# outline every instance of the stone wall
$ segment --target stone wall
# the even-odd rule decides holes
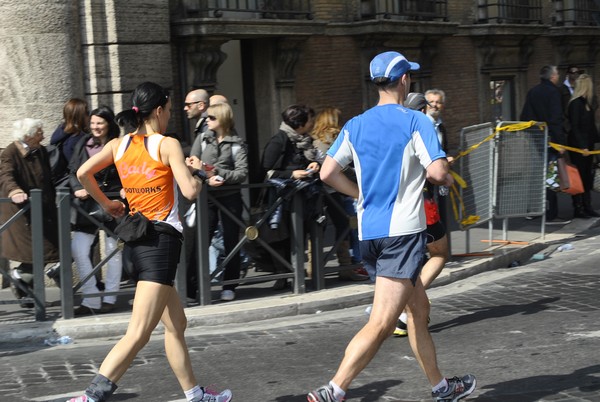
[[[63,103],[69,98],[84,96],[83,73],[78,14],[78,0],[43,2],[36,0],[5,0],[0,3],[0,149],[12,141],[12,122],[25,117],[41,118],[45,123],[46,140],[61,120]]]
[[[26,117],[40,118],[44,121],[46,142],[62,119],[62,109],[65,102],[72,97],[83,97],[90,103],[90,110],[101,104],[110,106],[116,113],[129,106],[129,97],[135,86],[144,81],[154,81],[170,89],[174,86],[171,65],[171,50],[169,4],[165,1],[141,0],[120,1],[62,0],[43,2],[36,0],[5,0],[0,3],[0,149],[12,141],[11,127],[14,120]]]

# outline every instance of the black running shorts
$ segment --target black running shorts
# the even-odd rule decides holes
[[[125,243],[123,251],[124,266],[128,274],[136,283],[139,281],[148,281],[173,286],[177,268],[179,262],[182,243],[180,238],[169,233],[155,232],[146,239],[130,243]]]

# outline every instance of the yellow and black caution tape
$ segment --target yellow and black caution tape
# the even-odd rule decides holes
[[[457,183],[463,189],[467,187],[467,184],[465,180],[453,170],[450,170],[450,173],[453,177],[455,181],[453,185],[449,189],[450,200],[456,222],[460,221],[459,220],[459,216],[458,205],[460,205],[462,216],[466,216],[466,211],[463,200],[457,187]],[[464,218],[459,222],[464,226],[471,225],[479,221],[480,217],[475,215],[471,215]]]
[[[465,150],[460,152],[453,160],[456,160],[467,155],[472,152],[483,144],[494,139],[494,138],[498,132],[505,131],[512,132],[525,130],[532,127],[532,126],[537,125],[543,130],[545,128],[546,124],[542,122],[529,121],[527,122],[520,122],[500,127],[496,127],[492,133],[488,136],[478,143],[471,146]]]
[[[558,144],[551,142],[548,144],[554,149],[558,151],[560,151],[563,149],[568,151],[575,152],[583,154],[587,154],[585,153],[587,152],[582,149]],[[588,156],[589,155],[593,155],[600,154],[600,150],[597,150],[593,151],[587,151]]]

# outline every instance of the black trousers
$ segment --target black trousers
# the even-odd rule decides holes
[[[584,189],[584,193],[572,196],[573,206],[575,209],[592,210],[591,201],[591,193],[593,186],[593,156],[583,156],[582,154],[575,152],[569,152],[569,156],[572,164],[578,169]]]
[[[209,231],[211,241],[220,221],[222,226],[224,246],[226,255],[229,255],[239,241],[241,227],[227,214],[220,210],[210,199],[208,203]],[[243,205],[240,192],[229,195],[220,196],[216,199],[227,210],[240,220],[242,219]],[[238,251],[231,259],[224,269],[223,281],[240,279],[240,254]],[[237,285],[223,285],[223,290],[234,290]]]

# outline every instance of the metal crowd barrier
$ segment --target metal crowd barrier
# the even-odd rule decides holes
[[[258,219],[251,221],[249,212],[241,221],[234,217],[218,200],[213,194],[219,191],[237,189],[246,194],[252,189],[262,190],[274,185],[266,183],[211,188],[201,192],[196,202],[196,250],[198,250],[198,290],[198,302],[202,305],[211,304],[211,288],[213,279],[221,274],[235,253],[239,252],[245,245],[251,242],[262,248],[279,263],[279,267],[287,272],[266,273],[250,277],[246,277],[235,280],[221,281],[219,285],[256,283],[272,281],[280,279],[291,279],[293,283],[293,294],[305,293],[304,232],[304,221],[301,191],[293,191],[287,196],[280,196],[261,213]],[[236,221],[242,233],[236,246],[217,266],[216,270],[211,274],[209,270],[209,236],[207,207],[209,199],[216,206],[222,214],[227,214]],[[325,267],[327,261],[345,236],[349,233],[350,227],[335,240],[332,248],[328,253],[324,253],[324,228],[318,221],[311,221],[308,230],[313,245],[311,249],[312,279],[314,290],[325,289],[325,274],[356,268],[357,264],[340,267]],[[271,214],[285,201],[291,205],[291,218],[290,239],[291,261],[286,260],[268,243],[260,238],[260,231],[265,229]],[[187,264],[183,263],[178,270],[178,291],[183,295],[187,294],[186,274]],[[321,189],[316,208],[322,210],[323,197],[331,197],[325,190]],[[344,212],[343,206],[331,203]],[[244,205],[247,212],[251,210],[250,206]],[[244,199],[250,199],[247,195]]]
[[[280,196],[264,210],[257,220],[250,221],[250,209],[247,205],[245,216],[237,222],[243,234],[235,248],[230,252],[211,275],[209,268],[209,243],[207,203],[209,199],[218,207],[221,213],[232,215],[214,196],[213,192],[238,188],[244,192],[271,186],[265,183],[229,186],[225,189],[212,188],[208,191],[202,191],[196,201],[197,218],[196,231],[197,229],[196,248],[198,252],[198,300],[201,305],[211,304],[211,292],[212,280],[222,272],[234,253],[239,252],[246,243],[254,242],[267,251],[276,260],[283,272],[269,273],[227,281],[221,281],[218,285],[231,284],[243,284],[273,281],[279,279],[289,279],[293,281],[293,294],[305,293],[305,272],[304,268],[305,236],[302,197],[298,191],[293,191],[287,196]],[[78,214],[87,214],[81,207],[72,203],[73,196],[67,188],[58,188],[56,197],[59,244],[61,315],[65,319],[73,319],[75,302],[81,295],[78,291],[83,283],[91,279],[115,254],[117,250],[107,255],[96,265],[88,276],[79,279],[77,284],[73,284],[73,264],[71,252],[71,216],[73,209]],[[41,190],[33,190],[28,204],[0,227],[0,234],[20,216],[30,209],[33,241],[34,292],[30,295],[35,304],[37,321],[46,319],[45,288],[45,279],[43,255],[43,224],[41,202]],[[312,259],[313,285],[316,291],[325,288],[325,274],[357,267],[352,265],[341,267],[326,267],[326,263],[339,244],[348,234],[350,227],[334,241],[333,247],[328,253],[324,253],[324,226],[314,220],[308,229],[313,244]],[[265,228],[268,223],[268,218],[279,205],[285,202],[289,203],[290,217],[290,240],[291,260],[287,261],[268,243],[259,237],[260,230]],[[175,283],[183,304],[187,306],[187,265],[185,259],[185,247],[182,247],[182,254]],[[113,292],[98,291],[85,297],[100,297],[110,295],[132,295],[136,288],[128,288]],[[110,236],[116,238],[115,234],[101,222],[88,215],[91,221]],[[331,197],[322,189],[317,202],[317,208],[322,209],[323,197]],[[343,210],[343,206],[332,203],[333,207]],[[1,272],[14,283],[8,272]],[[17,303],[30,300],[23,299],[9,302]],[[10,199],[0,199],[0,202],[11,202]]]
[[[545,186],[547,163],[547,126],[543,123],[509,122],[501,122],[493,129],[491,123],[487,123],[463,128],[461,132],[461,152],[454,168],[459,175],[468,185],[459,189],[460,203],[454,206],[458,211],[459,227],[466,232],[466,252],[469,253],[469,229],[488,222],[490,242],[493,238],[493,218],[503,219],[503,240],[508,240],[508,218],[532,216],[542,216],[541,238],[544,237]]]
[[[240,189],[244,193],[252,189],[260,189],[272,186],[265,183],[255,184],[232,185],[225,188],[212,188],[208,191],[202,191],[196,201],[196,250],[198,250],[198,286],[199,304],[204,305],[211,304],[211,285],[214,278],[224,271],[226,265],[231,259],[235,253],[239,252],[246,243],[251,242],[257,243],[279,262],[280,267],[289,272],[269,273],[235,280],[221,281],[219,285],[267,282],[282,279],[291,279],[293,283],[293,293],[298,294],[305,292],[304,254],[304,233],[301,198],[297,192],[293,192],[288,198],[281,196],[263,212],[255,222],[250,222],[250,213],[241,220],[236,219],[211,193],[224,190]],[[215,204],[221,213],[227,214],[236,221],[243,234],[234,248],[217,267],[215,271],[211,274],[209,270],[209,250],[208,203],[209,199]],[[260,238],[260,230],[264,229],[268,223],[268,218],[282,202],[289,202],[291,206],[290,227],[290,239],[291,261],[286,261],[271,245]],[[185,287],[186,270],[184,267],[178,274],[182,279],[178,284],[180,293],[185,294],[187,289]],[[246,211],[250,210],[249,206],[245,206]]]
[[[97,264],[93,268],[89,275],[83,278],[79,278],[79,282],[73,287],[73,280],[71,246],[71,214],[73,209],[78,214],[87,214],[87,211],[72,202],[73,198],[68,188],[58,188],[56,201],[58,210],[59,236],[60,278],[61,310],[63,318],[70,319],[74,317],[74,300],[82,296],[78,291],[84,283],[94,277],[101,268],[118,252],[119,248],[117,248],[111,253],[107,255]],[[131,295],[135,292],[135,288],[127,288],[112,292],[100,291],[93,293],[86,294],[86,297],[101,297],[111,295]],[[115,234],[101,222],[91,216],[87,215],[88,219],[95,225],[109,236],[113,238],[118,238]],[[107,196],[115,196],[119,194],[108,193]]]
[[[503,219],[503,240],[507,240],[508,224],[508,219],[513,217],[542,216],[541,237],[544,238],[546,199],[546,179],[548,144],[547,127],[545,123],[536,123],[526,128],[525,127],[518,129],[520,122],[500,122],[497,126],[495,147],[494,218]],[[517,129],[509,131],[501,130],[512,125]]]
[[[32,237],[32,259],[34,283],[33,293],[26,287],[24,287],[7,272],[2,269],[0,273],[7,278],[12,284],[26,293],[28,297],[24,299],[4,302],[5,303],[15,304],[23,302],[33,302],[35,309],[35,320],[41,321],[46,319],[46,309],[44,275],[44,257],[42,203],[42,191],[39,189],[34,189],[30,191],[29,202],[23,206],[20,210],[0,226],[0,235],[20,217],[30,210],[30,222]],[[0,202],[12,202],[10,198],[1,198]]]

